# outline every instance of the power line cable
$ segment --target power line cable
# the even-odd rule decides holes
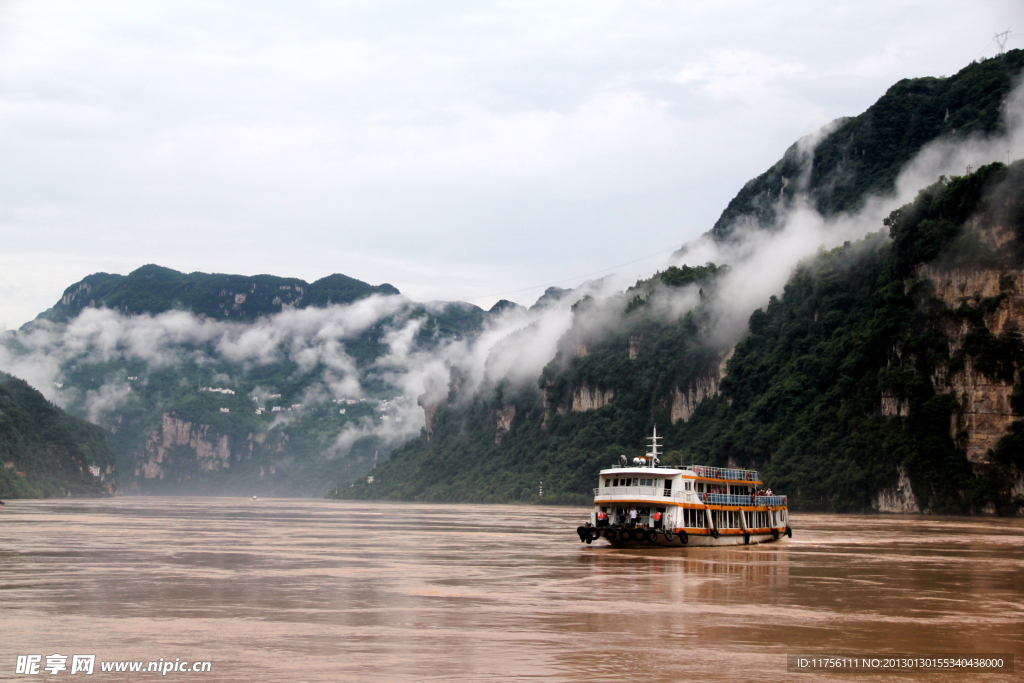
[[[33,265],[19,262],[4,258],[0,258],[0,264],[13,267],[59,277],[67,277],[67,273]]]

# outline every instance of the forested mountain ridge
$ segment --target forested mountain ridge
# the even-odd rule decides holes
[[[729,203],[710,232],[716,239],[728,239],[738,225],[749,224],[764,228],[774,225],[780,205],[786,207],[800,194],[808,196],[816,209],[825,216],[856,210],[867,195],[891,192],[899,172],[924,145],[936,139],[962,140],[972,135],[985,135],[1000,132],[1003,125],[1003,103],[1018,79],[1024,64],[1024,50],[1018,49],[969,65],[951,77],[905,79],[896,83],[876,102],[860,115],[837,120],[815,136],[793,144],[778,162],[764,173],[749,181]]]
[[[117,479],[114,455],[106,445],[102,429],[66,413],[46,400],[40,393],[22,380],[0,372],[0,498],[21,498],[114,495]]]
[[[301,279],[262,275],[249,276],[195,272],[186,274],[150,263],[124,276],[106,273],[95,273],[67,288],[59,302],[38,317],[63,323],[76,316],[86,307],[112,308],[126,314],[159,313],[176,309],[186,310],[213,319],[249,320],[291,308],[349,303],[374,294],[394,295],[400,292],[390,284],[375,286],[341,274],[333,274],[309,284]]]

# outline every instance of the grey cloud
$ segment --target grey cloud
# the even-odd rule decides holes
[[[907,1],[859,5],[855,13],[841,6],[751,8],[734,4],[508,5],[329,5],[265,4],[259,13],[242,4],[111,3],[89,8],[73,3],[15,3],[4,6],[5,39],[0,67],[0,112],[6,173],[0,172],[4,257],[15,264],[0,274],[0,321],[15,327],[52,303],[68,283],[90,273],[158,261],[181,270],[288,273],[312,280],[337,270],[371,282],[387,279],[417,300],[480,297],[487,308],[487,294],[599,270],[701,234],[741,184],[773,161],[800,132],[864,108],[898,77],[951,73],[986,50],[990,31],[1021,22],[1020,4],[996,0],[959,6]]]

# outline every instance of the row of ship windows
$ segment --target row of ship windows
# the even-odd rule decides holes
[[[667,479],[653,478],[604,478],[604,487],[633,486],[652,486],[656,487],[661,486],[661,482],[664,482],[664,488],[670,490],[672,486],[672,481]],[[683,481],[683,490],[687,491],[691,491],[692,482],[688,481]],[[697,491],[703,491],[704,487],[703,483],[697,483]]]
[[[665,481],[665,488],[671,488],[672,481],[654,478],[606,478],[604,481],[604,487],[615,486],[659,486],[661,481]]]
[[[783,509],[774,513],[766,511],[746,512],[748,528],[756,529],[786,525],[786,513]],[[719,510],[711,510],[716,527],[720,529],[741,529],[740,511]],[[705,511],[701,509],[695,509],[683,508],[682,526],[690,528],[704,528],[706,524]]]
[[[746,512],[748,528],[757,529],[784,526],[787,522],[785,509],[773,512],[765,511]],[[681,519],[677,518],[675,523],[687,528],[707,528],[705,509],[682,508],[680,511],[682,515]],[[715,527],[719,529],[741,529],[740,516],[740,511],[716,510],[711,510]],[[615,508],[601,507],[606,513],[618,515],[618,523],[626,523],[629,511],[625,508]],[[651,508],[636,508],[640,519],[651,515]],[[657,508],[658,512],[665,513],[665,508]]]
[[[754,492],[754,486],[738,485],[727,486],[701,482],[692,482],[688,480],[683,480],[683,491],[690,491],[694,490],[699,493],[714,493],[740,495],[748,495]],[[664,489],[672,489],[672,480],[653,478],[604,478],[604,487],[633,486],[660,486],[660,482],[664,481]]]

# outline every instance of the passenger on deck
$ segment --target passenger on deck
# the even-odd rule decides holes
[[[653,522],[653,529],[660,529],[662,524],[662,515],[660,511],[656,510],[653,514],[651,518]]]
[[[608,516],[605,511],[602,509],[597,512],[597,527],[604,527],[608,526]]]
[[[631,527],[636,527],[637,522],[638,518],[638,512],[636,508],[632,507],[629,511],[629,518]]]

